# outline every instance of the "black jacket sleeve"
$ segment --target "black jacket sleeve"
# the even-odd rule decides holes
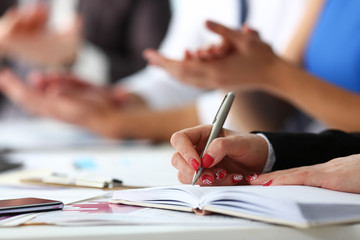
[[[329,130],[319,134],[303,133],[263,133],[269,140],[273,147],[276,159],[273,170],[278,170],[323,163],[335,158],[360,153],[360,133],[347,133],[336,130]]]

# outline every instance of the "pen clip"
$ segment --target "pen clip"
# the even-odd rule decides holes
[[[223,107],[224,103],[226,100],[228,96],[228,94],[226,94],[223,99],[221,103],[220,107],[219,107],[217,112],[212,123],[213,125],[217,120],[217,118],[219,113]]]

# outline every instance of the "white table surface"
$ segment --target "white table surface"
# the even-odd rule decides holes
[[[244,227],[240,226],[236,227],[214,227],[178,226],[112,226],[78,227],[39,226],[29,226],[10,228],[0,228],[0,239],[14,240],[27,239],[35,239],[39,240],[44,239],[50,240],[61,239],[65,239],[69,240],[76,239],[86,240],[99,239],[103,240],[118,239],[135,240],[137,239],[178,240],[202,239],[207,240],[229,240],[233,239],[242,240],[242,239],[261,240],[267,239],[272,240],[287,239],[291,240],[320,239],[349,240],[354,239],[360,239],[360,224],[355,225],[333,226],[303,230],[272,225],[253,227]]]
[[[194,239],[215,240],[246,239],[272,239],[276,240],[283,239],[295,240],[314,239],[360,239],[360,224],[355,224],[314,228],[305,230],[266,224],[235,226],[181,226],[161,225],[123,226],[119,225],[105,226],[68,227],[43,225],[38,226],[0,227],[0,239],[14,240],[27,239],[47,240],[60,239],[84,239],[88,240],[95,239],[105,240],[110,239],[158,239],[185,240]],[[168,185],[177,184],[176,170],[171,165],[170,160],[174,151],[170,145],[162,145],[152,146],[142,144],[138,145],[102,146],[97,147],[59,148],[31,150],[16,152],[9,155],[14,159],[24,161],[24,165],[27,170],[34,171],[40,168],[51,170],[65,171],[74,170],[74,164],[78,160],[87,159],[94,163],[96,169],[75,170],[80,171],[93,171],[98,174],[104,174],[124,180],[125,185],[145,186]],[[14,179],[11,177],[14,173],[0,175],[0,184],[6,184],[13,183]]]

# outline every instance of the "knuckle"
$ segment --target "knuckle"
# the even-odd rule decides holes
[[[222,138],[218,138],[213,141],[213,145],[217,153],[218,152],[226,152],[226,140]]]
[[[184,175],[180,172],[178,172],[177,177],[179,182],[183,183],[184,184],[188,183],[187,182],[185,178],[184,179]]]
[[[177,177],[178,181],[182,183],[182,175],[179,171],[177,174]]]
[[[183,133],[181,131],[177,131],[179,132],[174,132],[176,133],[172,134],[170,141],[171,144],[175,147],[175,146],[178,141],[178,139],[179,139],[182,137]]]
[[[190,166],[184,169],[183,170],[184,174],[186,174],[186,176],[192,176],[194,173],[194,171]]]
[[[179,154],[177,151],[176,153],[174,153],[171,159],[171,162],[172,166],[176,168],[178,162]]]

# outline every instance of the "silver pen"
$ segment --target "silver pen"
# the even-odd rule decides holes
[[[208,140],[204,149],[200,157],[201,160],[210,143],[216,138],[217,138],[221,131],[230,109],[234,99],[235,95],[233,92],[228,92],[225,96],[218,110],[212,123],[212,127]],[[201,166],[195,173],[192,182],[192,186],[196,183],[204,168]]]

